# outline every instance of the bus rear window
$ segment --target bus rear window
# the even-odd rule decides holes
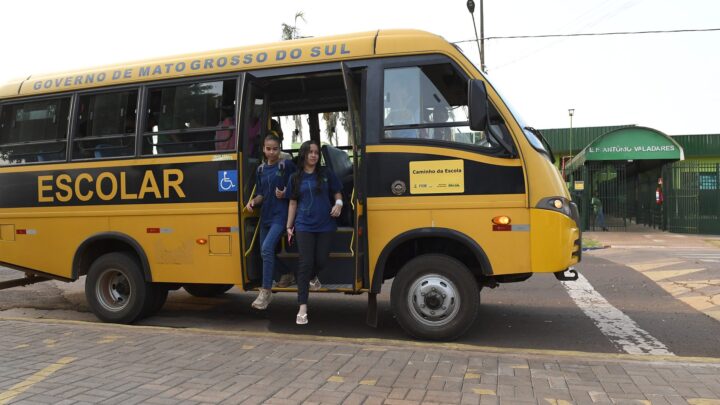
[[[4,105],[0,107],[0,165],[4,166],[18,164],[37,162],[62,161],[66,160],[66,145],[70,97],[57,99],[37,101]]]

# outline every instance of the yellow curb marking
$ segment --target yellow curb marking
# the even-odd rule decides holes
[[[253,345],[243,345],[242,344],[241,349],[246,350],[250,350],[255,348],[255,346]]]
[[[101,344],[107,344],[112,343],[119,339],[124,337],[125,336],[113,335],[105,335],[107,336],[103,336],[103,338],[96,343]]]
[[[466,379],[476,379],[481,378],[481,375],[476,373],[466,373],[464,377]]]
[[[363,351],[374,351],[383,352],[388,350],[384,348],[374,347],[366,347],[368,348],[363,348]]]
[[[15,399],[19,395],[34,385],[42,381],[66,365],[77,359],[73,357],[63,357],[55,363],[48,366],[37,372],[23,381],[15,385],[6,391],[0,394],[0,405],[6,404]]]
[[[344,377],[338,376],[330,376],[327,381],[330,382],[340,382],[340,383],[344,382]]]
[[[28,344],[21,344],[16,346],[12,349],[15,350],[13,349],[18,349],[30,347],[30,345]]]
[[[483,395],[491,395],[495,396],[497,391],[489,389],[473,388],[473,392],[476,394]]]
[[[361,385],[367,385],[374,386],[376,384],[377,380],[362,380],[358,383]]]
[[[54,348],[57,341],[52,339],[46,339],[42,341],[46,346],[46,347],[50,348]]]
[[[701,271],[706,270],[706,268],[699,268],[695,269],[684,269],[672,270],[652,271],[648,271],[644,273],[647,276],[654,281],[666,280],[666,279],[690,274]]]
[[[720,405],[720,400],[718,399],[696,398],[690,398],[686,400],[688,401],[687,402],[692,405]]]
[[[712,303],[708,302],[708,297],[702,296],[692,296],[690,297],[679,297],[679,299],[696,309],[701,311],[709,309],[715,307]]]
[[[561,400],[550,398],[544,398],[549,404],[554,405],[571,405],[571,402],[569,402],[565,400]]]
[[[656,269],[662,267],[683,263],[685,261],[671,261],[665,260],[663,261],[644,263],[628,264],[628,266],[638,271],[644,272],[644,271]]]
[[[706,314],[715,319],[720,321],[720,310],[712,310],[714,311],[709,311],[705,312]]]

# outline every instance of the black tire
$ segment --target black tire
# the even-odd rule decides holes
[[[150,299],[148,303],[149,305],[142,317],[151,316],[155,314],[161,310],[166,301],[168,296],[169,290],[167,286],[158,284],[154,284],[152,287],[153,291],[153,296],[151,301]]]
[[[140,318],[149,306],[153,297],[152,284],[145,281],[140,265],[135,256],[127,253],[116,252],[102,255],[92,263],[88,272],[85,285],[86,298],[93,313],[102,321],[116,323],[131,323]]]
[[[401,327],[409,334],[417,338],[433,340],[454,340],[466,332],[473,324],[477,316],[480,302],[480,295],[477,281],[467,267],[454,258],[439,254],[425,254],[412,259],[403,266],[393,281],[391,293],[391,305],[396,318]]]
[[[234,284],[187,284],[183,286],[186,291],[190,294],[196,297],[215,297],[223,294],[232,288]]]

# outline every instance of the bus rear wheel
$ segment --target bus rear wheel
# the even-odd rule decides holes
[[[215,297],[223,294],[232,288],[234,284],[187,284],[182,287],[193,296],[206,298],[211,297]]]
[[[434,340],[455,340],[468,330],[476,319],[480,301],[479,287],[475,278],[464,264],[449,256],[438,254],[425,254],[412,259],[403,266],[393,281],[391,293],[391,305],[400,326],[408,333],[416,338]]]
[[[144,315],[151,304],[155,302],[154,285],[145,281],[139,264],[135,257],[127,253],[115,252],[101,256],[93,262],[88,272],[85,285],[86,298],[93,313],[102,321],[117,323],[131,323]]]

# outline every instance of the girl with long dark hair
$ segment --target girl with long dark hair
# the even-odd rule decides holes
[[[273,134],[268,134],[263,140],[263,153],[266,160],[257,168],[256,183],[256,196],[249,201],[245,208],[251,213],[256,206],[262,204],[260,220],[260,243],[263,266],[262,286],[258,296],[252,304],[253,309],[265,310],[272,299],[272,289],[273,275],[276,261],[275,252],[277,244],[284,231],[284,226],[287,220],[288,208],[288,201],[286,197],[286,185],[291,175],[296,170],[292,161],[281,159],[280,141],[279,137]],[[283,275],[284,279],[292,274]]]
[[[335,219],[340,215],[342,208],[342,184],[332,171],[319,165],[320,155],[320,145],[313,140],[302,143],[299,152],[298,171],[290,177],[286,190],[289,201],[287,227],[288,237],[296,237],[299,253],[299,266],[297,278],[299,310],[295,322],[300,325],[308,324],[307,306],[309,289],[318,290],[321,286],[317,275],[325,265],[329,256],[332,238],[337,228]],[[329,200],[331,192],[334,200]]]

